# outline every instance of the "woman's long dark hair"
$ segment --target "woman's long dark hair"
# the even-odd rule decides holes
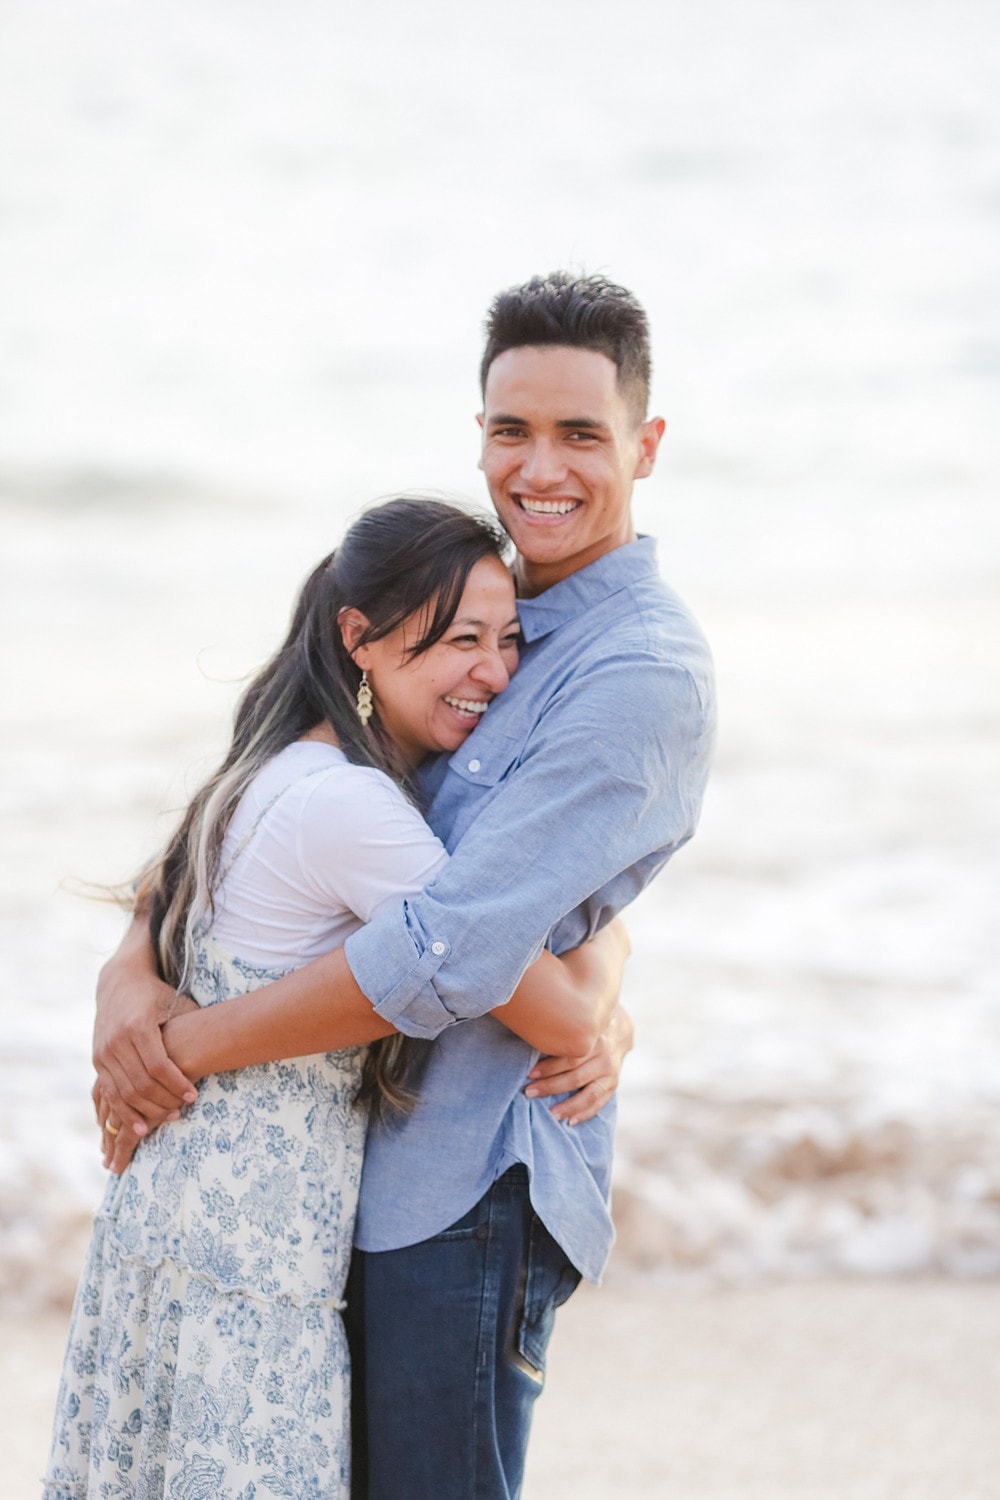
[[[180,990],[191,982],[198,939],[210,922],[224,836],[237,805],[250,782],[268,760],[322,722],[329,722],[348,760],[382,770],[408,791],[406,771],[396,748],[379,721],[377,701],[367,727],[359,720],[355,702],[361,674],[343,642],[337,618],[345,608],[357,608],[369,622],[352,649],[386,636],[420,611],[424,631],[410,653],[417,656],[436,643],[450,626],[472,568],[486,557],[504,560],[509,540],[491,519],[432,499],[400,497],[371,508],[351,526],[339,547],[319,563],[300,590],[286,641],[245,689],[236,709],[233,738],[222,764],[193,797],[173,838],[140,878],[138,901],[150,914],[152,936],[162,978]],[[363,1093],[379,1089],[383,1098],[405,1108],[406,1038],[395,1036],[371,1047]]]

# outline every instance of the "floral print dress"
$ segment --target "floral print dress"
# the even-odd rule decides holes
[[[108,1183],[74,1306],[42,1500],[346,1500],[350,1492],[349,1355],[341,1316],[363,1159],[366,1112],[355,1100],[365,1051],[362,1047],[223,1073],[202,1080],[197,1102],[143,1140],[126,1172]],[[314,905],[340,906],[334,920],[358,926],[389,890],[420,889],[446,856],[416,811],[381,773],[348,765],[340,751],[297,744],[261,772],[263,809],[251,816],[225,872],[239,860],[244,899],[260,869],[274,870],[276,849],[289,857],[290,829],[308,830],[324,857],[301,867],[307,893],[328,873],[330,846],[350,865],[352,886],[325,887]],[[249,992],[297,966],[263,966],[233,956],[209,929],[202,937],[191,993],[204,1006]],[[273,842],[250,864],[261,827]],[[288,822],[266,819],[277,805]]]
[[[348,1500],[351,1483],[348,1412],[351,1377],[342,1312],[363,1158],[366,1109],[355,1102],[365,1049],[353,1048],[204,1078],[195,1104],[143,1141],[124,1174],[108,1182],[73,1310],[42,1500]],[[190,993],[203,1006],[245,995],[337,945],[388,901],[424,888],[448,856],[401,789],[376,769],[351,764],[334,745],[299,740],[274,756],[247,788],[227,831],[213,917],[202,938]]]
[[[142,1142],[127,1172],[109,1183],[74,1306],[43,1500],[309,1500],[350,1495],[349,1358],[341,1315],[363,1155],[366,1115],[354,1101],[360,1075],[362,1048],[217,1074],[202,1083],[197,1103]],[[245,965],[205,940],[193,992],[203,1005],[252,990],[283,973]]]

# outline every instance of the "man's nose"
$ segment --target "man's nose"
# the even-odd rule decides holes
[[[548,440],[539,439],[533,442],[523,457],[520,470],[522,481],[536,490],[547,488],[560,482],[565,476],[566,466],[563,458],[556,446]]]

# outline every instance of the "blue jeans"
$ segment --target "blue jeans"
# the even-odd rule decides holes
[[[581,1278],[531,1208],[526,1167],[511,1168],[469,1213],[434,1238],[396,1251],[354,1254],[348,1290],[347,1328],[351,1344],[354,1403],[352,1496],[357,1500],[515,1500],[520,1491],[533,1405],[543,1385],[545,1355],[557,1307],[567,1300]]]

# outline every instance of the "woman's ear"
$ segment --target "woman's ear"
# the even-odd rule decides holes
[[[366,662],[361,657],[367,657],[366,646],[358,647],[357,642],[370,623],[361,611],[353,607],[344,607],[338,614],[337,621],[344,647],[360,669],[364,670]]]

